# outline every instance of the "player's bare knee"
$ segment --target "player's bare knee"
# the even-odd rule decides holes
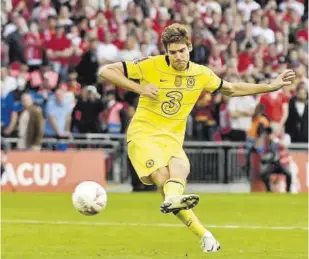
[[[178,158],[172,157],[169,163],[169,167],[170,177],[173,178],[181,178],[186,179],[189,174],[190,170],[190,166],[185,160]]]

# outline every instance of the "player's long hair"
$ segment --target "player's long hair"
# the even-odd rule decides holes
[[[169,44],[176,43],[185,43],[188,47],[191,52],[192,48],[192,45],[191,40],[189,36],[189,32],[188,31],[184,25],[177,23],[175,23],[165,28],[164,32],[162,34],[162,42],[164,46],[166,51]]]

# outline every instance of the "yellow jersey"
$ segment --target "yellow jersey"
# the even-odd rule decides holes
[[[127,61],[123,63],[125,75],[132,80],[137,80],[141,86],[151,83],[155,84],[159,89],[157,97],[154,99],[144,96],[140,96],[136,112],[128,128],[127,135],[127,141],[159,135],[171,137],[182,145],[184,140],[187,118],[203,90],[213,93],[221,87],[223,81],[210,69],[204,66],[189,62],[186,71],[177,71],[170,66],[168,56],[160,55],[141,59],[131,62]]]

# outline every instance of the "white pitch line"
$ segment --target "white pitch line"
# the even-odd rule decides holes
[[[66,221],[58,220],[54,221],[38,220],[8,220],[4,219],[0,221],[1,223],[16,224],[37,224],[60,225],[77,225],[100,226],[134,226],[157,227],[183,227],[183,224],[177,224],[155,223],[144,223],[126,222],[120,223],[122,222],[100,222],[78,221]],[[274,230],[304,230],[308,231],[308,227],[294,226],[249,226],[243,225],[245,226],[237,225],[205,225],[209,228],[226,229],[251,229]]]

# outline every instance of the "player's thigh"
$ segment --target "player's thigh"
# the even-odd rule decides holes
[[[164,153],[164,146],[161,146],[157,143],[153,142],[149,139],[141,139],[143,140],[132,141],[128,143],[128,154],[132,164],[142,182],[145,184],[155,184],[151,180],[150,175],[154,172],[161,168],[168,166],[168,159]]]

